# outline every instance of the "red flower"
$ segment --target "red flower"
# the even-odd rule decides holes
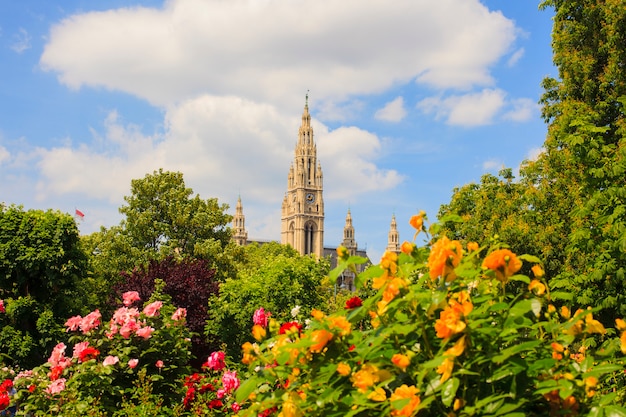
[[[64,368],[61,366],[55,366],[53,367],[52,367],[50,372],[49,375],[51,381],[55,381],[56,380],[60,377],[63,372]]]
[[[5,379],[0,386],[0,392],[8,392],[13,386],[13,381],[10,379]]]
[[[345,309],[353,309],[362,306],[362,300],[357,296],[351,298],[346,302]]]
[[[0,411],[6,409],[10,404],[10,398],[7,392],[0,392]]]
[[[223,405],[222,401],[218,399],[213,399],[215,400],[211,400],[208,406],[212,409],[215,408],[219,408],[223,406]]]
[[[195,399],[195,388],[191,387],[186,391],[185,397],[183,402],[185,409],[189,409],[191,405],[191,404]]]
[[[289,322],[285,323],[281,326],[279,330],[279,334],[286,334],[287,332],[294,331],[298,331],[299,334],[302,329],[302,325],[297,322],[293,321],[295,322]]]
[[[79,359],[81,363],[87,361],[91,359],[95,359],[99,354],[100,352],[96,349],[92,347],[87,347],[87,348],[81,351],[79,357]]]

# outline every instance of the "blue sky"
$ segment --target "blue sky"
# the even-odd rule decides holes
[[[537,105],[543,77],[558,75],[551,61],[550,39],[552,10],[539,11],[537,2],[501,0],[371,0],[314,1],[286,0],[107,0],[0,0],[0,202],[73,213],[77,208],[86,214],[79,227],[84,234],[120,223],[119,209],[130,190],[130,181],[160,168],[183,172],[186,183],[204,198],[215,197],[233,207],[241,195],[250,239],[280,239],[280,210],[307,90],[325,189],[325,245],[340,244],[347,209],[351,210],[357,243],[376,261],[385,249],[392,214],[397,218],[401,240],[413,238],[408,218],[422,209],[434,220],[440,205],[449,201],[453,189],[507,166],[516,169],[523,160],[537,157],[547,132]]]

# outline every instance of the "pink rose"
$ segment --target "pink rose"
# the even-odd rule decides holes
[[[140,300],[139,293],[136,291],[129,291],[127,292],[126,292],[122,295],[123,301],[124,306],[130,306],[133,302],[138,301]]]
[[[87,349],[89,345],[89,341],[85,341],[76,344],[73,349],[73,358],[80,358],[81,353],[86,349]]]
[[[185,308],[178,308],[173,314],[171,318],[174,321],[178,321],[186,317],[187,312]]]
[[[162,302],[160,301],[156,301],[144,307],[143,313],[148,317],[153,317],[157,315],[159,310],[162,306]]]
[[[262,326],[263,328],[267,327],[268,321],[268,319],[271,314],[271,313],[265,311],[263,307],[257,309],[254,314],[253,317],[253,322],[254,324]]]
[[[240,412],[241,406],[236,402],[234,402],[231,407],[232,411],[235,413],[237,413],[239,410]]]
[[[128,321],[119,329],[119,333],[123,338],[128,339],[133,332],[137,331],[140,327],[138,323],[133,319],[132,319]]]
[[[52,395],[57,394],[64,390],[65,389],[65,385],[66,379],[64,378],[59,378],[52,382],[45,390],[45,392]]]
[[[98,309],[90,313],[82,319],[79,326],[84,335],[93,329],[98,327],[100,324],[101,315]]]
[[[119,362],[119,358],[117,356],[113,356],[109,355],[104,359],[103,364],[104,366],[108,366],[117,364]]]
[[[132,369],[134,369],[138,364],[138,359],[130,359],[128,362],[128,366]]]
[[[57,366],[62,362],[65,360],[65,354],[66,346],[65,344],[61,342],[56,345],[53,349],[51,355],[48,360],[49,363],[53,366]]]
[[[236,371],[225,371],[222,377],[222,384],[224,388],[227,392],[231,392],[235,390],[240,386],[240,382],[236,375]]]
[[[151,327],[147,326],[145,327],[143,327],[136,330],[136,335],[145,339],[147,339],[151,337],[151,334],[155,329]]]
[[[225,356],[224,352],[218,351],[220,352],[215,352],[211,353],[207,360],[206,365],[208,367],[213,370],[218,371],[222,370],[225,366]]]
[[[155,364],[157,368],[161,369],[162,368],[164,367],[164,364],[162,360],[157,360]]]
[[[65,326],[67,327],[66,332],[79,330],[78,329],[82,321],[82,317],[79,315],[70,318],[66,321]]]
[[[0,313],[5,313],[6,311],[4,303],[4,300],[0,299]]]

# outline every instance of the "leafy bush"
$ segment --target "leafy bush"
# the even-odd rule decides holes
[[[240,415],[322,416],[421,415],[472,416],[623,415],[625,395],[623,354],[626,350],[626,322],[618,319],[616,326],[621,335],[621,340],[614,329],[606,329],[594,316],[594,310],[582,309],[573,313],[566,306],[557,311],[538,259],[527,255],[519,256],[502,245],[486,248],[471,242],[462,247],[460,242],[441,237],[428,248],[419,248],[406,241],[402,246],[402,254],[385,253],[379,265],[370,268],[359,276],[360,284],[378,290],[375,295],[361,302],[352,300],[345,312],[328,315],[314,310],[309,327],[303,331],[297,326],[256,320],[251,332],[258,342],[243,344],[243,362],[249,366],[250,376],[237,391],[237,400],[246,404]],[[524,263],[532,265],[532,278],[518,273]],[[510,283],[523,283],[525,290],[518,292],[506,291]],[[355,260],[345,257],[331,278]],[[411,220],[421,233],[423,223]],[[357,326],[364,320],[369,322],[370,328]]]

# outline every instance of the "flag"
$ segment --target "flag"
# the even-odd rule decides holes
[[[75,216],[81,219],[83,219],[85,215],[84,214],[84,213],[77,209],[75,209]]]

